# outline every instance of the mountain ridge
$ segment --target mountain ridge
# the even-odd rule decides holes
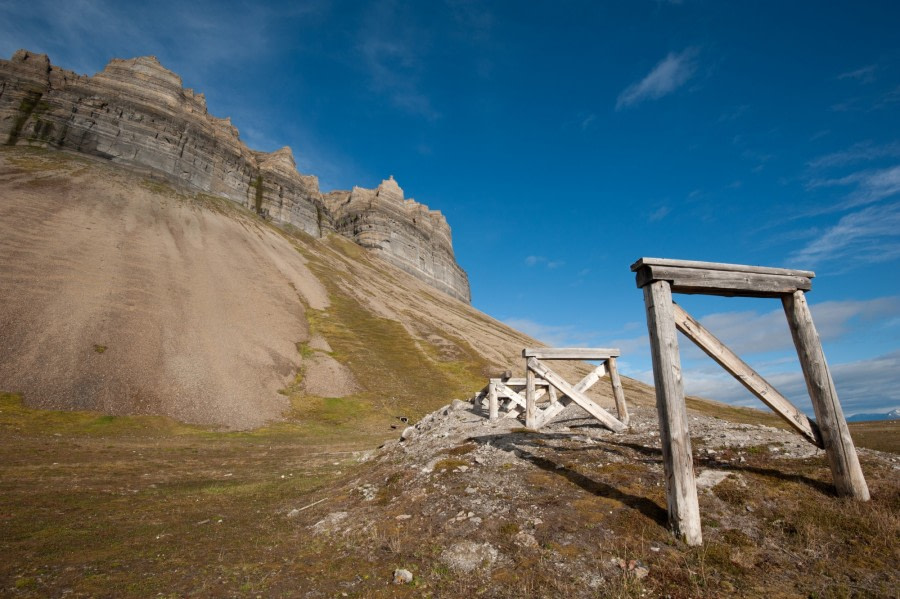
[[[8,145],[33,145],[62,148],[103,158],[117,163],[152,169],[177,182],[232,200],[275,222],[291,225],[318,238],[335,231],[447,294],[470,303],[471,297],[467,274],[455,261],[450,227],[442,213],[408,198],[391,177],[372,190],[360,187],[323,194],[319,189],[317,176],[300,174],[289,146],[270,153],[253,151],[244,144],[230,118],[218,118],[208,113],[205,95],[183,87],[181,78],[152,56],[113,60],[95,76],[80,75],[51,64],[49,56],[19,49],[10,60],[0,60],[0,138]]]

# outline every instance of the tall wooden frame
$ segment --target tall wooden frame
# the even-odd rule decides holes
[[[674,532],[690,545],[702,544],[702,536],[676,330],[680,331],[780,416],[808,441],[825,450],[838,494],[864,501],[869,500],[869,492],[805,297],[815,273],[809,271],[644,257],[632,265],[638,287],[643,289],[649,333],[665,472],[669,520]],[[764,379],[672,300],[672,293],[773,298],[781,299],[816,416],[813,422],[780,394]]]

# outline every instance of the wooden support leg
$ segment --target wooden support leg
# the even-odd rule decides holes
[[[839,495],[850,496],[863,501],[869,500],[870,494],[860,466],[857,454],[827,365],[822,347],[803,291],[798,290],[792,294],[783,296],[782,300],[816,417],[819,429],[837,491]]]
[[[695,479],[693,472],[691,447],[681,373],[681,369],[670,284],[666,281],[655,281],[643,287],[651,349],[660,431],[660,437],[665,471],[669,522],[675,534],[680,537],[689,545],[700,545],[702,541],[701,525]]]
[[[535,374],[531,369],[526,367],[526,427],[530,429],[536,428],[536,415],[537,413],[535,391]]]
[[[499,411],[499,404],[497,390],[495,385],[492,382],[489,386],[488,394],[489,408],[489,420],[493,421],[497,420]]]
[[[616,404],[618,419],[627,426],[630,422],[630,418],[625,401],[623,389],[617,368],[615,357],[611,357],[607,360],[607,364],[610,375],[612,388]]]

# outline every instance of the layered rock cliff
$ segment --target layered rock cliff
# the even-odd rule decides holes
[[[25,144],[57,147],[102,157],[115,162],[150,169],[176,181],[233,200],[276,222],[288,223],[318,238],[333,232],[344,235],[443,292],[467,302],[471,300],[467,276],[455,261],[449,225],[441,213],[407,198],[392,177],[373,190],[359,187],[322,194],[315,176],[299,174],[290,147],[270,153],[252,151],[241,141],[237,128],[228,120],[209,115],[204,95],[183,87],[181,77],[163,67],[154,56],[126,60],[114,59],[95,76],[79,75],[52,65],[47,55],[20,50],[8,61],[0,59],[0,140],[8,145]]]

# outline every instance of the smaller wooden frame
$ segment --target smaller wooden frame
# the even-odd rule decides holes
[[[552,420],[567,406],[574,402],[612,431],[623,432],[627,427],[629,418],[620,379],[616,365],[616,359],[620,354],[619,349],[603,348],[525,348],[522,355],[526,360],[526,387],[525,408],[526,426],[531,429],[538,430]],[[576,385],[572,385],[540,360],[548,360],[586,360],[601,361],[600,365],[596,367]],[[584,394],[588,389],[609,372],[617,409],[618,420]],[[551,403],[546,408],[540,409],[537,405],[536,376],[550,384]],[[563,395],[554,399],[556,389]]]

